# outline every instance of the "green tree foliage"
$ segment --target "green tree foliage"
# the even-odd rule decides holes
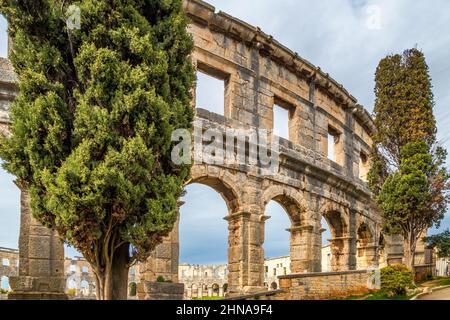
[[[376,101],[374,110],[377,133],[374,138],[374,147],[371,157],[373,165],[368,175],[368,181],[385,219],[385,231],[392,233],[401,233],[405,241],[405,255],[408,267],[413,268],[416,244],[422,233],[434,225],[438,226],[443,217],[449,202],[450,177],[445,167],[446,151],[436,143],[436,123],[433,113],[434,102],[431,81],[424,55],[418,49],[409,49],[401,55],[390,55],[380,61],[375,76],[376,85],[375,87]]]
[[[187,19],[180,0],[85,0],[75,1],[41,0],[29,1],[1,0],[0,10],[6,14],[14,44],[14,52],[11,58],[18,77],[19,94],[12,106],[12,137],[0,139],[0,157],[4,159],[6,170],[15,175],[21,187],[30,190],[33,215],[43,224],[58,231],[61,237],[81,252],[91,265],[97,279],[97,291],[99,299],[113,299],[126,298],[128,267],[138,260],[144,260],[151,251],[172,228],[177,216],[177,202],[190,171],[190,165],[174,166],[170,159],[172,146],[171,135],[175,128],[191,128],[193,114],[190,91],[195,77],[190,57],[193,47],[192,37],[187,33]],[[71,4],[80,8],[80,29],[69,28],[67,22],[67,10]]]
[[[431,247],[437,249],[437,253],[439,257],[446,257],[444,258],[450,257],[450,230],[448,229],[443,232],[439,234],[433,235],[425,238],[426,243]]]
[[[390,297],[400,295],[405,295],[408,289],[414,288],[413,279],[413,275],[411,271],[407,266],[400,264],[388,266],[381,269],[381,290],[386,293],[386,295]]]
[[[375,91],[376,99],[374,108],[375,122],[378,132],[374,139],[377,144],[381,144],[386,151],[385,155],[392,165],[399,165],[400,149],[410,141],[423,140],[430,146],[434,144],[436,137],[436,122],[433,114],[434,100],[432,89],[431,80],[423,53],[416,49],[408,49],[401,54],[390,55],[381,60],[377,68],[375,78]]]
[[[447,179],[445,170],[436,164],[425,142],[422,141],[418,142],[411,142],[404,146],[401,150],[400,156],[401,160],[399,170],[391,174],[384,183],[377,198],[378,204],[384,215],[385,221],[385,227],[393,233],[400,233],[404,235],[405,240],[405,244],[410,250],[405,251],[405,257],[408,265],[412,268],[415,249],[421,233],[433,224],[438,226],[444,216],[446,209],[445,203],[447,200],[440,187],[437,190],[434,183],[437,179]]]

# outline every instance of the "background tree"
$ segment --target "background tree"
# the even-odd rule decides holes
[[[375,80],[376,84],[375,89],[376,99],[374,111],[376,128],[379,130],[374,138],[374,148],[372,154],[373,165],[368,175],[370,185],[385,219],[385,230],[389,233],[402,233],[404,240],[405,259],[408,267],[413,268],[416,245],[422,234],[433,225],[438,226],[443,217],[449,202],[449,175],[445,167],[446,151],[436,143],[436,123],[433,113],[434,102],[431,81],[423,53],[416,49],[408,49],[401,54],[391,55],[381,60],[376,71]]]
[[[450,257],[450,230],[448,229],[443,232],[442,233],[426,237],[425,240],[428,245],[433,248],[437,248],[437,253],[440,258],[446,258]]]
[[[43,224],[58,231],[60,236],[82,253],[93,269],[97,282],[97,298],[102,299],[127,299],[128,267],[138,260],[145,260],[164,235],[171,230],[177,217],[177,202],[183,191],[183,184],[190,172],[190,165],[174,166],[170,159],[172,146],[171,133],[176,128],[190,128],[193,117],[190,92],[195,75],[190,59],[193,43],[187,32],[187,20],[180,0],[90,0],[76,1],[42,0],[29,1],[1,0],[0,10],[6,14],[14,44],[14,52],[11,58],[18,77],[19,95],[11,106],[12,137],[0,139],[0,155],[5,161],[4,168],[16,176],[20,185],[30,191],[33,215]],[[77,5],[81,14],[81,29],[70,29],[66,22],[68,5]]]

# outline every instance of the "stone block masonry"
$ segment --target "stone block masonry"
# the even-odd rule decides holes
[[[332,272],[300,274],[293,274],[279,277],[280,289],[285,292],[276,295],[275,300],[308,300],[331,299],[341,297],[345,297],[353,295],[362,295],[371,291],[372,279],[372,273],[364,270],[356,271]]]

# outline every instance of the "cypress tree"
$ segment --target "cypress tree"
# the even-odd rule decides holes
[[[0,10],[6,14],[14,45],[11,59],[18,77],[19,94],[11,107],[12,137],[0,139],[0,157],[4,159],[6,170],[15,175],[19,184],[30,191],[33,215],[46,226],[58,231],[60,236],[82,253],[91,266],[97,279],[97,299],[126,299],[128,270],[133,263],[145,260],[164,235],[170,232],[177,217],[177,203],[190,172],[190,165],[175,166],[170,159],[172,146],[171,135],[174,129],[183,128],[191,129],[193,114],[190,91],[195,77],[190,57],[193,47],[192,37],[187,33],[187,18],[182,7],[182,0],[87,0],[73,1],[39,0],[28,1],[2,0]],[[77,12],[81,13],[79,29],[68,24]]]
[[[414,265],[414,258],[417,243],[422,233],[434,225],[438,227],[449,204],[450,176],[445,167],[446,152],[436,141],[436,123],[433,113],[434,101],[430,76],[423,53],[416,49],[408,49],[401,55],[397,54],[388,56],[381,60],[376,71],[375,80],[376,84],[375,89],[376,99],[374,111],[377,133],[374,138],[374,146],[371,158],[373,164],[368,176],[368,180],[384,218],[386,232],[403,234],[404,242],[405,263],[412,269]]]

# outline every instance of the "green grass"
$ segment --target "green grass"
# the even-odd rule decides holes
[[[404,295],[399,295],[391,297],[388,297],[387,294],[381,291],[372,294],[368,296],[365,300],[408,300],[413,297],[412,296]]]
[[[442,286],[450,285],[450,276],[449,278],[445,278],[439,279],[439,285]]]

